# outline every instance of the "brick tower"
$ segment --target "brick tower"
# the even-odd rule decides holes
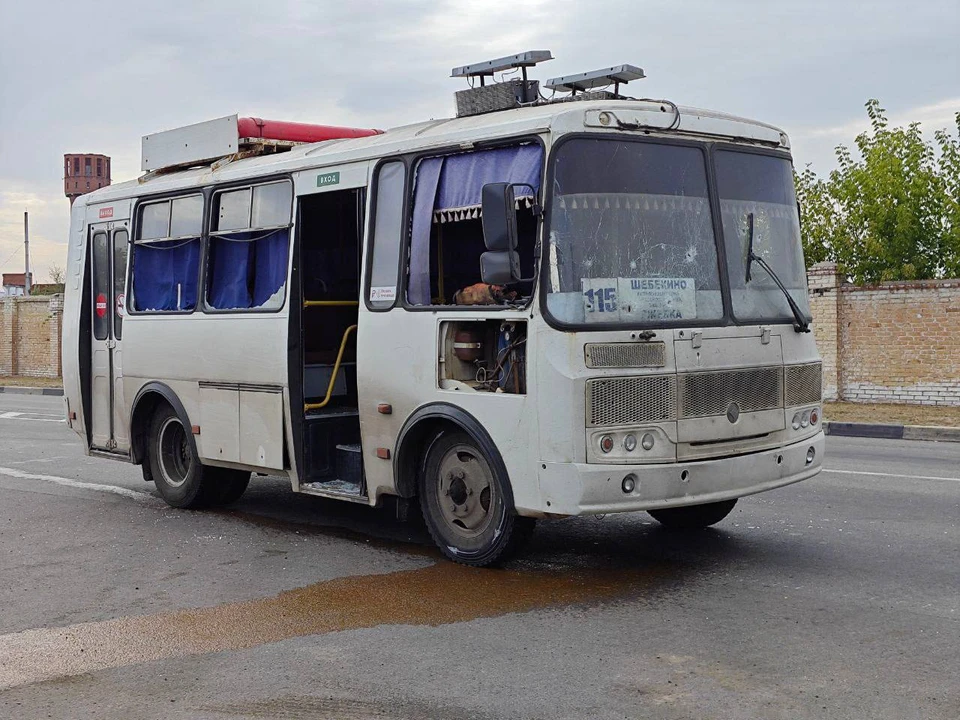
[[[78,196],[111,184],[110,160],[108,156],[97,154],[64,154],[64,193],[70,199],[71,205]]]

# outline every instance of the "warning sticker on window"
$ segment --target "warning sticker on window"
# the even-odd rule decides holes
[[[370,287],[370,301],[391,301],[395,300],[396,294],[396,286],[383,286],[379,287]]]

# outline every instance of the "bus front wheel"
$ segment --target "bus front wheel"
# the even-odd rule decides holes
[[[172,407],[164,406],[159,409],[153,419],[150,432],[148,460],[158,492],[167,504],[178,508],[195,509],[234,502],[244,493],[250,478],[249,473],[223,468],[217,468],[202,465],[190,441],[187,430]]]
[[[670,529],[687,530],[703,529],[723,520],[733,509],[738,499],[696,505],[647,511],[651,516],[661,524]]]
[[[534,519],[517,516],[509,505],[505,491],[506,478],[501,477],[485,454],[467,434],[462,432],[447,432],[438,436],[427,450],[419,487],[420,504],[427,527],[433,539],[445,556],[458,563],[474,566],[485,566],[505,559],[519,548],[532,534]]]

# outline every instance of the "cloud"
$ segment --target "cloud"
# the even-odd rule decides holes
[[[861,110],[856,117],[840,124],[801,128],[790,135],[797,167],[809,164],[822,176],[836,167],[834,148],[841,144],[855,150],[855,138],[860,134],[871,129],[870,122],[865,110]],[[925,137],[931,141],[936,130],[946,129],[955,135],[957,131],[956,113],[960,112],[960,97],[953,97],[932,103],[910,108],[897,108],[887,114],[890,127],[904,127],[915,122],[920,123]]]
[[[454,66],[529,49],[551,49],[557,59],[534,71],[540,79],[627,62],[643,66],[649,78],[630,88],[636,93],[752,117],[781,126],[794,138],[797,160],[828,169],[836,142],[851,142],[865,117],[861,104],[877,96],[894,118],[924,119],[912,113],[955,101],[960,48],[956,40],[960,6],[955,0],[878,0],[870,4],[816,0],[799,4],[738,0],[717,3],[706,0],[524,0],[269,0],[166,0],[160,4],[133,0],[48,0],[44,2],[3,2],[0,58],[0,218],[0,261],[16,248],[23,193],[43,200],[30,211],[36,227],[36,252],[55,258],[66,239],[68,202],[60,195],[63,153],[98,152],[112,156],[114,182],[138,175],[141,135],[232,113],[291,120],[385,128],[453,113],[453,92],[464,85],[447,77]]]

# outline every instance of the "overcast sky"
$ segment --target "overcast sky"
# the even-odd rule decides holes
[[[833,146],[851,141],[866,125],[864,101],[878,97],[894,122],[921,121],[927,132],[952,125],[952,115],[960,109],[960,2],[956,0],[868,1],[704,0],[411,0],[403,2],[352,0],[0,0],[0,271],[22,271],[22,211],[31,211],[31,256],[37,281],[45,281],[51,263],[64,265],[69,203],[62,193],[63,153],[94,152],[112,156],[114,182],[138,176],[141,135],[228,114],[384,128],[453,113],[453,95],[463,82],[448,77],[451,67],[530,49],[551,49],[556,59],[534,71],[539,79],[628,62],[643,67],[649,78],[630,86],[629,92],[739,114],[779,125],[791,135],[797,167],[810,163],[821,174],[833,168]]]

